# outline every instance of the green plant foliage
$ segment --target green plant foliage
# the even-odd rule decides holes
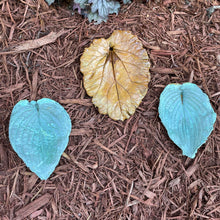
[[[113,14],[114,13],[118,14],[119,8],[120,8],[120,4],[118,1],[110,0],[74,0],[74,3],[80,7],[79,13],[84,15],[89,18],[88,19],[90,22],[95,20],[96,24],[100,24],[103,21],[107,22],[108,16],[109,14]],[[123,3],[126,4],[130,2],[130,0],[123,0]]]

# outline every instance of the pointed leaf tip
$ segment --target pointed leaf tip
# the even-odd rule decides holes
[[[40,179],[45,180],[50,176],[59,162],[60,158],[68,143],[69,139],[69,135],[71,131],[71,122],[70,118],[68,114],[62,106],[58,103],[48,98],[44,98],[37,101],[33,101],[23,100],[19,101],[14,107],[10,118],[9,129],[9,136],[10,142],[13,148],[18,155],[25,163]]]
[[[183,154],[191,158],[194,158],[197,151],[200,146],[205,143],[213,128],[216,118],[216,114],[213,109],[210,103],[208,96],[196,85],[192,83],[185,83],[183,84],[171,84],[167,85],[163,91],[160,96],[159,111],[159,115],[163,124],[167,131],[169,136],[175,144],[181,148],[183,152]]]

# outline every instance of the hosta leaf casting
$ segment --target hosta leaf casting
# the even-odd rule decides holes
[[[84,76],[84,86],[89,96],[93,97],[92,100],[94,104],[98,107],[100,113],[109,115],[113,120],[123,120],[129,118],[135,111],[146,94],[148,89],[148,84],[150,80],[150,74],[149,72],[150,64],[147,52],[143,47],[141,42],[138,40],[137,36],[133,35],[128,31],[115,30],[108,39],[100,38],[102,39],[95,39],[89,48],[86,48],[81,58],[81,62],[80,69]]]
[[[197,151],[200,146],[205,143],[213,128],[216,118],[216,114],[213,109],[210,103],[208,96],[196,85],[192,83],[186,83],[182,84],[169,84],[163,91],[160,96],[159,113],[162,122],[167,130],[169,136],[177,146],[181,147],[183,154],[191,158],[194,158]]]
[[[43,180],[47,179],[52,173],[59,162],[60,158],[68,143],[69,139],[69,135],[71,131],[71,122],[70,118],[68,114],[62,106],[58,103],[48,98],[44,98],[37,101],[33,101],[23,100],[19,101],[14,107],[10,118],[9,129],[9,136],[10,142],[13,148],[18,155],[33,172],[39,177]]]

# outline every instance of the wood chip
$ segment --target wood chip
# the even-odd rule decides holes
[[[90,99],[67,99],[63,100],[59,100],[59,102],[62,104],[77,104],[86,106],[90,106],[94,105],[92,104]]]
[[[187,32],[184,30],[174,30],[172,31],[167,31],[167,34],[170,35],[179,35]]]
[[[10,93],[16,90],[23,88],[23,87],[25,83],[17,83],[19,84],[12,85],[8,88],[6,88],[0,91],[6,93]]]
[[[150,71],[162,74],[176,74],[180,72],[174,69],[161,67],[156,67],[154,68],[150,68]]]
[[[79,129],[72,129],[70,135],[70,136],[74,136],[87,135],[91,134],[92,130],[90,129],[81,128]]]
[[[44,209],[39,209],[41,210],[38,210],[32,213],[30,216],[31,220],[33,218],[35,218],[42,214],[43,210]]]
[[[4,165],[3,166],[3,168],[4,170],[8,168],[8,156],[7,158],[6,149],[2,146],[4,145],[0,143],[0,164]]]
[[[66,31],[62,30],[58,32],[53,32],[53,31],[47,35],[38,39],[30,40],[29,40],[22,42],[17,45],[13,46],[10,47],[5,49],[4,51],[0,51],[0,55],[16,53],[21,53],[25,51],[32,50],[43,46],[54,42],[62,35],[68,32]]]
[[[193,174],[199,167],[199,164],[196,164],[191,166],[186,170],[186,174],[189,179]]]
[[[179,52],[166,50],[152,50],[151,53],[153,55],[158,56],[156,55],[161,56],[167,56],[179,54]]]
[[[38,74],[38,70],[35,70],[34,75],[33,73],[32,86],[32,91],[30,92],[32,92],[31,96],[31,100],[35,100],[36,99],[37,91],[37,86]]]
[[[65,152],[61,155],[64,157],[69,160],[70,160],[80,168],[86,172],[89,173],[89,169],[86,167],[81,163],[77,161],[73,155],[67,155]]]
[[[114,152],[106,147],[102,144],[96,139],[94,141],[95,145],[96,144],[104,150],[108,152],[113,155],[117,156],[117,154],[118,153]]]
[[[22,220],[26,218],[28,216],[36,211],[43,206],[47,204],[50,200],[52,196],[53,195],[51,195],[47,193],[47,194],[44,195],[34,201],[30,203],[24,207],[17,211],[16,211],[15,215],[16,213],[16,220]]]
[[[148,197],[150,199],[152,199],[156,197],[156,194],[153,192],[147,189],[144,191],[144,195]]]

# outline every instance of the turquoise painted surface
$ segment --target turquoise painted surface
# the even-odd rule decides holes
[[[54,3],[55,0],[46,0],[46,1],[50,6],[53,2]]]
[[[68,114],[62,106],[58,103],[48,98],[44,98],[37,101],[33,101],[23,100],[19,101],[14,107],[10,118],[9,129],[9,136],[10,142],[13,148],[18,155],[25,163],[29,167],[31,171],[35,173],[40,179],[45,180],[50,176],[59,162],[60,158],[66,147],[68,143],[69,139],[69,135],[71,131],[71,122],[70,118]]]
[[[213,109],[211,105],[208,97],[196,84],[190,83],[186,83],[182,84],[171,84],[167,85],[163,91],[160,96],[159,111],[159,115],[163,124],[167,131],[169,136],[176,145],[182,149],[183,154],[191,158],[194,158],[197,151],[200,146],[205,143],[213,128],[216,118],[216,114]]]

